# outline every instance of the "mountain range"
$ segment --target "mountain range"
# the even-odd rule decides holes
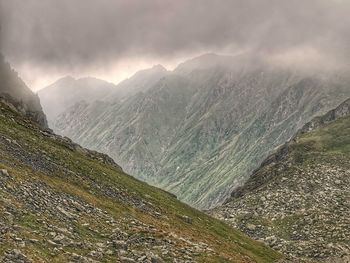
[[[85,147],[107,153],[127,172],[140,179],[175,194],[179,199],[197,208],[206,209],[222,204],[234,189],[242,185],[263,160],[279,146],[287,141],[306,123],[316,116],[324,113],[340,104],[346,98],[350,96],[349,81],[347,72],[302,71],[294,68],[277,66],[260,57],[247,55],[225,56],[207,54],[182,63],[174,71],[165,71],[150,82],[144,81],[145,85],[129,95],[118,96],[116,91],[114,96],[92,101],[82,99],[69,108],[62,109],[63,113],[55,119],[49,119],[55,132],[68,137]],[[123,90],[134,90],[136,81],[133,77],[123,83]],[[45,106],[45,98],[41,97]]]
[[[234,185],[225,203],[207,211],[209,216],[179,201],[174,195],[140,181],[129,175],[108,155],[84,148],[47,128],[46,119],[37,96],[33,94],[2,57],[0,69],[0,261],[5,262],[236,262],[337,262],[348,263],[350,251],[349,234],[350,108],[350,98],[325,114],[312,119],[300,128],[296,128],[310,116],[322,111],[348,92],[345,76],[332,73],[307,75],[265,65],[263,72],[251,72],[264,65],[259,63],[247,64],[244,73],[233,77],[240,80],[235,88],[241,87],[240,92],[249,91],[249,87],[256,90],[267,89],[273,98],[264,97],[264,105],[256,104],[250,107],[259,118],[252,117],[252,123],[247,126],[241,118],[241,125],[245,128],[235,142],[246,143],[246,150],[261,149],[251,144],[250,137],[275,138],[265,131],[288,133],[287,122],[298,130],[262,161],[260,165],[239,184]],[[128,100],[151,99],[143,95],[158,92],[151,107],[148,101],[141,100],[133,125],[140,131],[152,131],[152,126],[140,127],[140,120],[152,120],[155,125],[157,116],[163,116],[168,133],[175,127],[181,132],[187,127],[190,134],[195,129],[190,122],[186,127],[177,126],[176,113],[183,113],[182,101],[194,103],[192,96],[201,97],[203,83],[211,83],[213,76],[207,76],[214,69],[203,62],[211,61],[220,80],[224,77],[217,73],[224,69],[233,72],[242,70],[242,64],[237,68],[232,58],[210,55],[192,60],[179,66],[178,73],[161,70],[166,74],[151,87],[144,86],[145,92],[132,90],[129,95],[114,89],[101,101],[78,102],[68,110],[100,106],[102,117],[108,104],[112,109],[118,105],[130,105]],[[206,104],[220,108],[223,97],[216,95]],[[203,116],[196,113],[194,117],[202,116],[196,124],[203,128]],[[204,107],[203,112],[212,117],[209,113],[218,113]],[[203,74],[193,82],[189,83],[201,70]],[[248,131],[245,141],[241,142],[240,136]],[[192,95],[194,83],[198,84],[196,92]],[[239,229],[251,238],[232,228],[228,224]],[[243,80],[246,73],[247,79],[256,76],[256,80]],[[160,124],[153,131],[163,131]],[[210,134],[199,138],[210,140]],[[217,86],[211,84],[208,91]],[[166,115],[159,111],[167,109]],[[242,109],[249,104],[247,99]],[[150,135],[140,135],[147,139]],[[202,83],[204,76],[209,78]],[[251,117],[246,111],[247,120]],[[251,63],[244,58],[244,63]],[[132,112],[126,117],[133,117]]]
[[[86,149],[68,139],[55,134],[44,125],[39,100],[25,85],[7,63],[0,66],[0,85],[2,91],[0,105],[0,261],[21,263],[40,262],[204,262],[274,262],[284,257],[264,245],[249,238],[240,232],[209,216],[180,202],[175,196],[138,180],[127,174],[107,155]]]
[[[156,65],[150,69],[139,71],[129,79],[127,79],[116,85],[106,81],[92,77],[88,77],[76,79],[70,76],[64,77],[58,80],[44,89],[39,90],[38,95],[40,97],[42,106],[49,120],[49,121],[56,120],[59,115],[72,106],[81,101],[89,103],[99,100],[106,100],[115,102],[140,91],[144,91],[167,73],[166,69],[160,65]],[[50,125],[55,125],[51,121]]]

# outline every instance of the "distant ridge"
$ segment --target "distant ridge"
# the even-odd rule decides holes
[[[117,87],[113,84],[96,78],[88,77],[84,78],[76,79],[70,76],[66,76],[58,80],[54,83],[43,89],[38,92],[38,96],[41,98],[43,108],[48,118],[50,123],[60,114],[68,108],[72,106],[76,103],[82,100],[88,102],[104,98],[106,95],[112,93],[110,92]]]

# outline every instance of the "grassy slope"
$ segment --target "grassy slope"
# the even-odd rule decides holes
[[[311,155],[319,154],[332,156],[335,154],[339,154],[345,156],[350,157],[350,116],[347,116],[332,122],[331,123],[313,131],[302,135],[292,146],[300,154],[305,153],[310,156]]]
[[[216,220],[180,202],[173,196],[161,190],[145,184],[114,168],[88,158],[82,153],[72,150],[62,141],[44,135],[37,127],[10,110],[5,106],[1,105],[0,126],[0,136],[18,144],[22,154],[17,151],[9,153],[5,145],[0,142],[0,168],[7,169],[14,180],[10,182],[14,187],[18,187],[22,184],[35,181],[42,182],[53,191],[73,196],[104,211],[117,221],[119,217],[131,220],[136,219],[146,224],[153,225],[162,230],[154,235],[163,235],[171,233],[195,242],[204,242],[210,245],[213,253],[202,253],[195,255],[195,259],[201,262],[272,262],[281,257],[280,255],[259,243],[248,238],[239,232]],[[37,213],[24,202],[14,196],[2,191],[0,186],[0,209],[4,210],[9,201],[16,207],[25,211],[14,218],[15,224],[20,226],[20,235],[27,238],[34,237],[39,238],[46,234],[42,224],[38,223],[38,217],[54,226],[63,223],[43,213]],[[67,260],[65,250],[57,252],[42,242],[29,244],[21,250],[29,257],[36,261],[45,259],[51,262],[63,262]],[[83,222],[88,223],[103,232],[111,231],[110,226],[87,215],[84,219],[81,215],[78,220],[72,222],[73,227],[83,240],[89,240],[94,243],[105,240],[105,236],[89,231],[83,227]],[[119,190],[128,197],[150,203],[153,210],[162,216],[157,216],[153,213],[136,208],[118,198],[114,198],[106,194],[103,188],[99,189],[96,185],[109,186]],[[36,158],[33,158],[29,161],[21,157],[24,153],[28,155],[45,155],[43,168],[38,170]],[[14,242],[9,236],[0,247],[0,257],[6,249],[16,247]],[[89,251],[84,248],[66,248],[71,252],[86,255]],[[107,255],[101,261],[110,261],[115,260],[116,255]],[[184,222],[183,215],[192,218],[193,222],[189,223]],[[55,167],[50,171],[44,167],[51,164]],[[141,244],[140,250],[144,249]]]

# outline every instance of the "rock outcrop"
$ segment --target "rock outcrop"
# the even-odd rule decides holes
[[[15,72],[5,60],[3,56],[0,53],[0,100],[4,103],[6,103],[15,109],[22,114],[28,117],[43,127],[47,127],[47,122],[45,114],[44,114],[41,106],[39,97],[30,90],[23,81],[19,78],[18,73]]]

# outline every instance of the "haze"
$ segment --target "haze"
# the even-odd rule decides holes
[[[101,0],[25,0],[0,0],[0,19],[1,26],[0,45],[1,51],[30,87],[35,90],[42,88],[64,75],[72,75],[76,77],[93,76],[117,83],[140,69],[150,67],[155,64],[161,64],[170,70],[185,59],[207,52],[234,54],[245,52],[255,52],[283,63],[291,63],[300,65],[311,64],[318,67],[348,67],[350,43],[350,2],[338,0],[298,0],[292,1],[270,0],[222,0],[218,1],[202,0],[180,1],[160,0],[139,1]]]

